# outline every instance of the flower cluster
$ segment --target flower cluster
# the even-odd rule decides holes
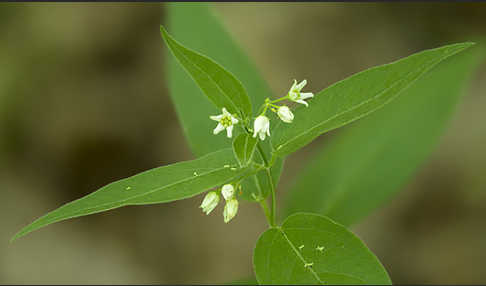
[[[286,123],[293,123],[294,115],[288,106],[284,105],[279,106],[279,105],[274,104],[283,100],[289,100],[304,105],[308,108],[308,103],[303,100],[314,97],[313,93],[307,92],[301,92],[301,91],[307,83],[306,79],[299,83],[295,79],[294,82],[286,96],[280,98],[272,101],[268,98],[262,106],[263,110],[260,115],[255,118],[253,126],[253,138],[258,136],[261,140],[265,140],[266,136],[270,136],[270,123],[269,119],[265,114],[268,109],[276,113],[281,120]],[[232,132],[234,127],[240,120],[234,115],[230,113],[223,106],[222,110],[222,114],[214,116],[210,116],[210,119],[218,121],[218,126],[213,130],[213,134],[217,134],[226,129],[228,138],[232,138]]]
[[[258,136],[261,141],[265,140],[266,136],[270,136],[270,119],[265,115],[268,109],[275,113],[284,123],[293,123],[294,115],[288,106],[284,105],[276,105],[279,101],[288,100],[304,105],[308,108],[308,103],[303,100],[314,97],[313,93],[300,92],[307,83],[306,79],[299,83],[295,80],[288,93],[284,96],[273,101],[267,98],[261,108],[262,112],[255,118],[252,131],[249,126],[245,126],[246,130],[253,133],[254,139]],[[207,193],[200,206],[205,214],[208,215],[216,208],[220,200],[220,193],[226,201],[223,213],[224,222],[227,223],[236,216],[238,209],[238,201],[235,197],[235,187],[231,184],[224,184],[220,190]],[[235,114],[231,114],[227,109],[223,107],[222,114],[218,115],[210,116],[210,119],[219,122],[213,132],[215,135],[226,129],[228,139],[232,137],[234,126],[240,122],[244,122]],[[237,187],[242,187],[237,184]]]
[[[223,213],[224,222],[227,223],[236,216],[238,209],[238,201],[235,197],[235,187],[231,184],[224,184],[220,191],[222,195],[226,202]],[[210,191],[205,197],[202,202],[200,206],[204,212],[208,215],[214,210],[220,201],[220,197],[219,193],[215,191]]]

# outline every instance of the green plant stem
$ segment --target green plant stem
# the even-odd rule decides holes
[[[267,168],[269,167],[268,162],[268,160],[266,158],[262,148],[260,144],[260,142],[257,143],[257,148],[259,152],[261,157],[264,162],[265,167]]]
[[[260,142],[258,142],[256,146],[259,153],[263,161],[266,170],[265,171],[267,175],[270,182],[271,190],[271,204],[272,208],[270,213],[268,206],[265,200],[263,200],[259,201],[259,202],[263,209],[267,219],[270,226],[273,227],[277,224],[275,223],[276,219],[276,202],[275,189],[272,177],[269,169],[271,165],[269,165],[269,163],[266,157],[260,144]],[[247,133],[251,135],[251,133],[247,127],[243,128]],[[274,156],[272,156],[272,166],[275,160]]]
[[[275,189],[272,177],[269,168],[267,168],[266,171],[268,178],[270,182],[271,189],[271,193],[272,211],[272,215],[271,213],[272,221],[272,226],[275,226],[276,224],[276,200]]]
[[[265,199],[259,201],[260,205],[262,208],[266,217],[268,223],[271,228],[272,226],[272,220],[270,211],[268,207],[268,205]]]
[[[277,108],[281,107],[275,104],[269,103],[269,106]]]
[[[287,94],[286,96],[279,98],[270,102],[271,103],[275,103],[288,99],[289,97]]]
[[[270,168],[268,162],[267,158],[266,158],[262,148],[260,144],[260,142],[257,143],[257,148],[264,163],[266,167],[265,171],[269,180],[271,188],[271,207],[270,224],[272,227],[276,225],[275,221],[276,219],[276,203],[275,190],[272,177],[269,168]]]
[[[269,106],[269,104],[265,104],[265,105],[264,109],[260,115],[265,115],[266,112]]]

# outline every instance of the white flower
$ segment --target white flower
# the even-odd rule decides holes
[[[223,113],[221,115],[211,116],[210,115],[210,119],[214,120],[219,122],[215,129],[213,130],[213,134],[217,134],[221,132],[222,130],[226,129],[227,133],[227,137],[230,138],[232,137],[232,132],[234,125],[238,123],[238,120],[223,107],[222,110]]]
[[[312,98],[314,96],[313,93],[302,93],[301,91],[303,87],[307,84],[307,80],[304,80],[298,84],[296,80],[294,80],[294,82],[288,93],[290,100],[298,103],[303,104],[307,107],[308,103],[304,101],[304,100],[308,98]]]
[[[256,137],[258,133],[261,140],[264,140],[266,135],[270,136],[270,124],[269,120],[266,116],[262,115],[260,115],[255,119],[254,124],[254,132],[253,137]]]
[[[290,110],[287,106],[280,106],[278,109],[277,114],[282,121],[287,123],[291,123],[293,121],[294,117],[293,113]]]
[[[216,192],[212,191],[207,194],[203,200],[203,201],[200,206],[202,209],[206,214],[207,215],[216,207],[219,202],[220,198],[218,194]]]
[[[223,217],[224,215],[224,222],[227,223],[233,218],[236,216],[238,209],[238,201],[234,198],[233,198],[228,201],[227,202],[224,208]]]
[[[233,198],[235,190],[233,186],[234,185],[228,184],[223,185],[223,186],[221,191],[224,198],[227,201]]]

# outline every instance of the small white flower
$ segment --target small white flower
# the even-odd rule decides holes
[[[203,200],[203,201],[200,206],[202,209],[206,214],[207,215],[216,207],[219,202],[220,198],[218,194],[216,192],[212,191],[207,194]]]
[[[294,80],[294,82],[288,93],[290,100],[298,103],[303,104],[307,107],[308,103],[304,101],[304,100],[308,98],[312,98],[314,96],[313,93],[302,93],[301,91],[303,87],[307,84],[307,80],[304,80],[298,84],[296,80]]]
[[[260,115],[255,119],[254,124],[254,132],[253,137],[256,137],[258,133],[261,140],[264,140],[266,135],[270,136],[270,124],[269,120],[266,116],[262,115]]]
[[[294,116],[293,114],[287,106],[280,106],[278,109],[277,114],[282,121],[288,123],[292,123]]]
[[[223,217],[224,215],[224,222],[227,223],[233,218],[236,216],[238,209],[238,201],[234,198],[233,198],[228,201],[227,202],[224,208]]]
[[[227,137],[230,138],[232,137],[232,132],[234,125],[238,123],[238,120],[223,107],[222,110],[223,113],[219,115],[214,116],[210,116],[210,120],[211,119],[219,122],[215,129],[213,130],[213,134],[217,134],[221,132],[222,130],[226,129],[227,133]]]
[[[227,201],[233,198],[235,190],[233,186],[234,185],[228,184],[223,185],[223,186],[221,191],[224,198]]]

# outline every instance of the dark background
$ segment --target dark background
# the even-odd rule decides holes
[[[35,232],[11,244],[7,242],[14,233],[37,217],[67,202],[83,196],[108,183],[150,168],[192,158],[168,95],[163,68],[165,49],[159,34],[159,24],[164,21],[164,6],[157,4],[0,4],[0,283],[73,283],[82,284],[105,283],[223,283],[252,276],[251,256],[256,239],[266,226],[262,212],[256,204],[242,203],[237,217],[229,224],[225,225],[220,214],[205,215],[197,208],[202,197],[166,204],[123,208],[56,224]],[[359,3],[263,4],[227,3],[213,5],[237,40],[254,60],[276,95],[287,89],[292,78],[307,78],[309,82],[325,86],[363,69],[395,60],[421,50],[461,41],[473,41],[484,38],[486,30],[486,3]],[[486,154],[484,150],[486,139],[486,69],[484,63],[476,74],[438,146],[415,176],[392,202],[352,228],[381,260],[396,284],[423,283],[486,283],[486,227]],[[287,160],[279,193],[284,197],[287,185],[305,162],[312,145]]]

